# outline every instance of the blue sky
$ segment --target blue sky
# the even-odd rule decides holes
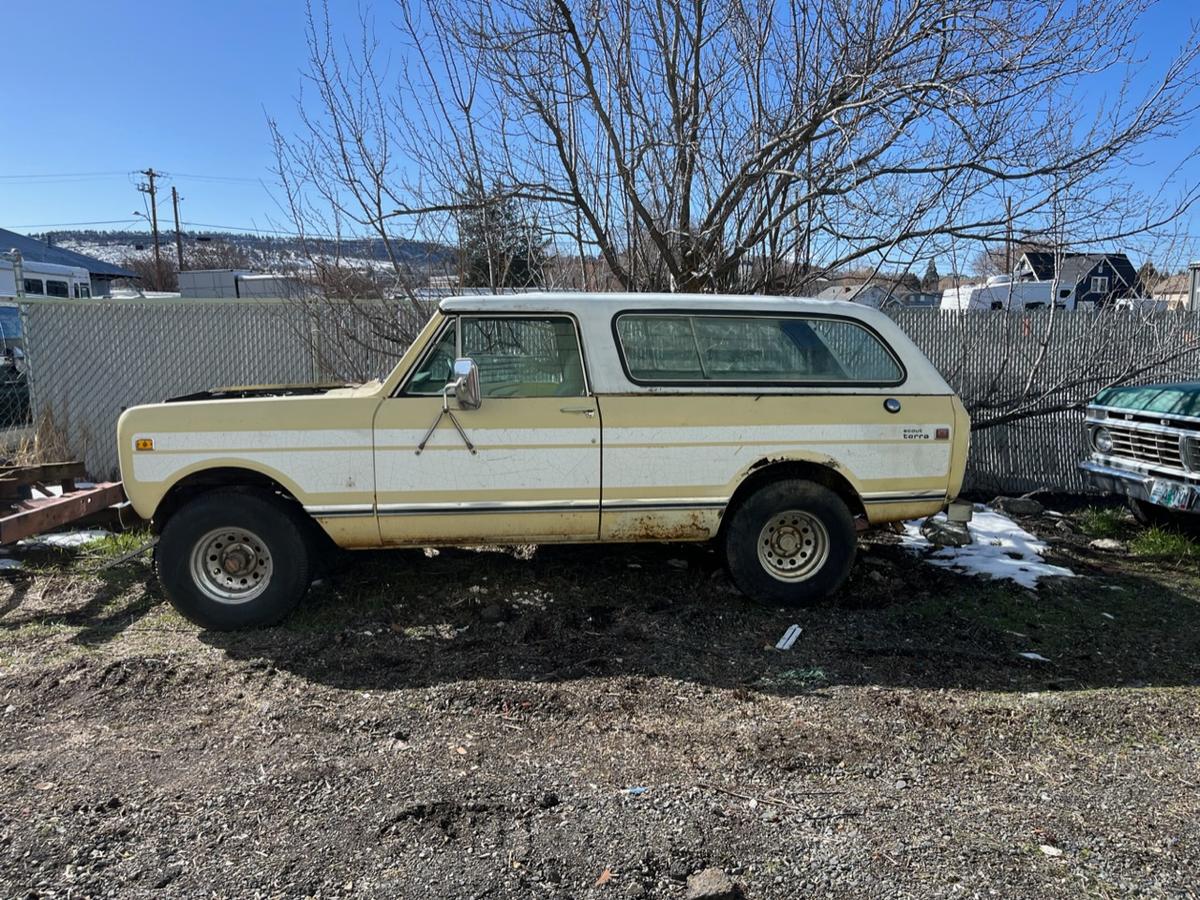
[[[180,188],[182,220],[203,225],[265,229],[287,226],[270,195],[272,157],[266,117],[273,114],[287,129],[295,123],[295,105],[306,55],[303,0],[207,0],[203,3],[120,0],[12,0],[5,8],[6,136],[0,143],[0,226],[38,232],[61,224],[126,220],[145,206],[132,172],[150,166],[171,175],[163,180],[159,215],[170,219],[169,186]],[[1143,20],[1143,43],[1154,70],[1159,70],[1186,32],[1187,21],[1200,13],[1193,0],[1165,0]],[[1163,144],[1147,151],[1147,164],[1133,176],[1148,186],[1179,156],[1180,148]],[[331,4],[352,31],[357,26],[358,6],[351,0],[337,0]],[[389,0],[374,4],[382,32],[392,14]],[[63,58],[73,43],[78,46],[74,65]],[[1188,175],[1200,180],[1200,164],[1191,165]],[[142,227],[114,222],[93,227]]]

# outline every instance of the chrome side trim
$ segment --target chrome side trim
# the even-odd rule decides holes
[[[723,498],[701,497],[703,498],[658,498],[623,500],[607,500],[602,502],[602,511],[609,512],[644,510],[718,509],[723,508],[728,504],[728,498]]]
[[[529,512],[580,511],[598,510],[599,502],[591,500],[550,500],[546,501],[468,501],[445,503],[405,503],[379,504],[378,511],[379,516],[410,515],[442,515]]]
[[[947,498],[945,491],[928,491],[914,493],[892,492],[882,492],[870,494],[864,494],[860,497],[864,503],[901,503],[927,501],[943,501]]]
[[[314,517],[327,518],[364,516],[374,516],[374,507],[370,504],[350,504],[348,505],[322,505],[304,506],[305,511]]]

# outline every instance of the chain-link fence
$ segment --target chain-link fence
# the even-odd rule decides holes
[[[31,410],[41,440],[85,462],[95,478],[116,475],[115,423],[123,408],[220,386],[320,382],[385,375],[399,357],[419,315],[405,308],[403,326],[395,327],[395,310],[376,302],[303,306],[285,300],[127,300],[119,301],[28,301],[21,306]],[[1043,412],[1073,396],[1089,396],[1117,375],[1138,381],[1200,378],[1200,318],[1188,313],[1140,314],[1118,310],[1097,314],[1046,310],[1023,313],[942,314],[935,310],[898,310],[892,315],[971,406],[976,423],[967,483],[974,490],[1017,493],[1036,489],[1083,490],[1075,465],[1088,453],[1079,410]]]
[[[893,318],[924,352],[971,409],[974,426],[966,482],[968,490],[1015,494],[1044,489],[1077,493],[1087,490],[1076,465],[1089,454],[1081,409],[1054,409],[1094,395],[1113,381],[1147,382],[1200,379],[1200,316],[1185,311],[1147,313],[1118,309],[1095,312],[1033,311],[948,313],[927,309],[902,309],[892,313]]]
[[[14,304],[0,304],[0,439],[8,446],[18,446],[29,437],[32,420],[30,402],[30,386],[25,361],[24,344],[19,308]]]

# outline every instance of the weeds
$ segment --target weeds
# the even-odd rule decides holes
[[[1122,509],[1111,507],[1089,507],[1080,514],[1079,521],[1083,533],[1093,538],[1108,538],[1117,536],[1125,527],[1125,515]]]
[[[1200,547],[1189,537],[1176,531],[1155,526],[1144,530],[1131,540],[1130,547],[1134,554],[1140,556],[1155,556],[1188,559],[1200,557]]]

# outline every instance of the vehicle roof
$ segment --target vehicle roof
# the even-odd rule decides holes
[[[697,309],[719,311],[765,311],[808,312],[845,315],[860,318],[874,312],[864,305],[850,302],[801,297],[672,293],[616,293],[540,292],[511,294],[490,294],[448,297],[440,302],[439,308],[446,313],[480,312],[570,312],[585,308],[588,312],[613,314],[626,310],[660,310],[666,308]]]

